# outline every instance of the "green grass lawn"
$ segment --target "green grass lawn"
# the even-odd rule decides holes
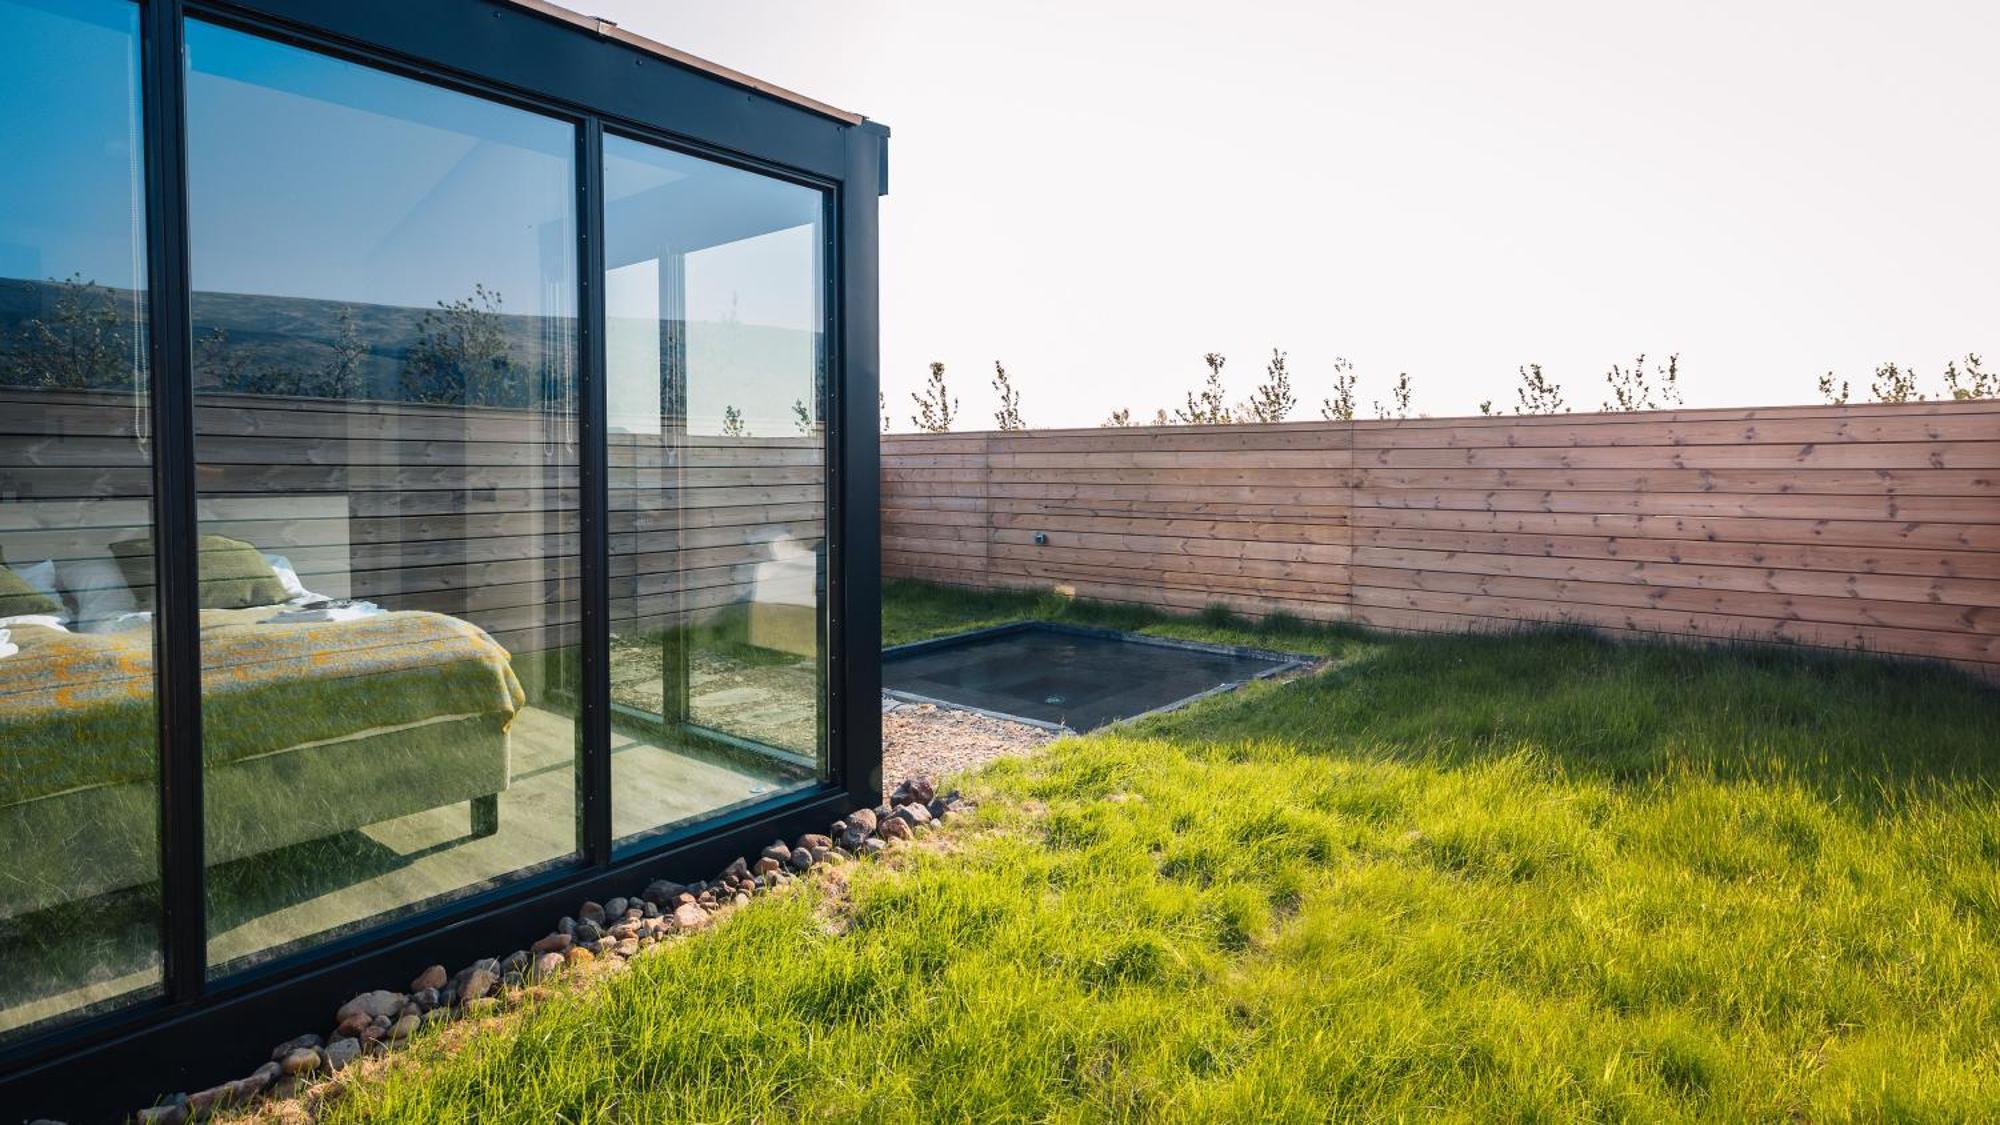
[[[2000,693],[1942,671],[1781,653],[1615,645],[1576,635],[1395,637],[1212,617],[1183,621],[1028,597],[968,595],[893,584],[884,611],[889,642],[1032,614],[1323,654],[1329,668],[997,764],[965,783],[984,805],[972,819],[888,864],[856,865],[805,893],[761,899],[711,935],[678,943],[602,984],[524,1010],[500,1030],[414,1049],[329,1111],[339,1121],[972,1120],[1949,1120],[1991,1117],[2000,1099]]]

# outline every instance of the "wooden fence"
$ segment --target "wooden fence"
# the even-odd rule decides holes
[[[1620,633],[1786,642],[1942,659],[2000,677],[2000,401],[1201,427],[1152,427],[885,436],[882,459],[885,573],[962,586],[1064,587],[1081,596],[1185,611],[1211,604],[1404,630],[1460,630],[1556,621]]]
[[[573,418],[520,410],[202,394],[197,410],[197,479],[203,528],[291,558],[309,590],[456,615],[479,624],[517,654],[573,644],[578,616],[577,451]],[[672,434],[610,436],[610,521],[612,624],[619,632],[649,630],[751,598],[763,566],[817,552],[824,532],[823,452],[818,436],[730,438]],[[150,422],[128,394],[0,390],[0,546],[12,564],[106,558],[108,542],[149,534]]]

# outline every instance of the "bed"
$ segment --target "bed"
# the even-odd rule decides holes
[[[509,783],[508,729],[527,700],[505,649],[471,623],[438,613],[379,611],[345,620],[317,620],[300,609],[309,595],[274,604],[201,610],[205,849],[210,866],[426,810],[471,802],[470,832],[486,836],[498,828],[498,795]],[[141,612],[115,620],[11,619],[4,626],[16,651],[0,659],[0,837],[9,861],[0,867],[0,918],[150,882],[157,877],[157,814],[153,642],[149,618]],[[28,542],[16,533],[5,538],[7,554],[16,558]],[[89,598],[64,597],[66,611]]]

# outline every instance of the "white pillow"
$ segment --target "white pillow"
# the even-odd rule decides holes
[[[304,588],[293,565],[286,556],[264,553],[262,557],[271,568],[291,601],[314,600],[318,597],[312,594]]]
[[[60,569],[61,584],[69,596],[80,632],[110,631],[106,627],[117,618],[137,611],[137,602],[119,565],[110,559],[96,558],[63,563]]]
[[[57,584],[56,564],[50,559],[24,566],[9,566],[10,570],[37,592],[57,603],[60,608],[54,616],[62,623],[69,619],[66,605]]]
[[[41,626],[61,631],[67,631],[65,624],[60,618],[52,615],[16,615],[18,616],[0,617],[0,627],[21,626]]]

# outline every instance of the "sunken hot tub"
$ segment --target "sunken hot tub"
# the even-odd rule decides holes
[[[882,667],[885,694],[898,700],[956,707],[1045,727],[1080,732],[1176,708],[1251,681],[1311,665],[1311,657],[1253,649],[1196,643],[1045,622],[1022,622],[885,649]]]

